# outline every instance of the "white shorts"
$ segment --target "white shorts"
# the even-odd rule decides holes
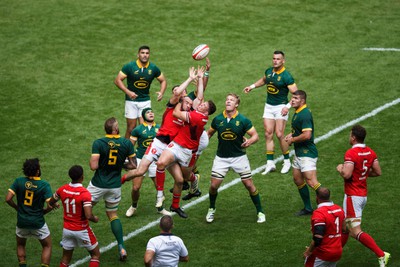
[[[164,143],[159,140],[158,138],[154,138],[152,143],[150,144],[145,153],[143,157],[144,157],[151,162],[154,162],[158,160],[161,154],[167,146],[168,145]]]
[[[149,177],[156,177],[156,170],[157,166],[156,165],[154,160],[150,165],[147,172],[142,176],[146,176],[148,174]],[[137,158],[137,166],[139,166],[139,165],[141,161],[142,160]]]
[[[26,239],[30,237],[40,240],[42,240],[46,238],[50,235],[50,232],[48,227],[46,223],[45,223],[42,228],[38,229],[28,229],[16,227],[16,235],[21,238],[25,238]]]
[[[209,140],[208,135],[206,131],[203,131],[203,132],[200,138],[199,145],[198,149],[196,153],[198,156],[201,155],[204,149],[207,148],[208,144],[209,144]]]
[[[175,159],[175,161],[181,165],[183,167],[188,167],[190,162],[191,162],[192,156],[192,150],[183,147],[173,141],[167,146],[166,150],[169,150],[174,155]]]
[[[317,169],[316,166],[318,158],[302,157],[300,157],[294,156],[292,163],[292,167],[296,169],[300,169],[301,172],[312,171]]]
[[[239,174],[242,180],[252,178],[250,164],[247,155],[242,155],[244,156],[235,157],[223,158],[216,156],[213,163],[211,177],[213,178],[220,179],[224,179],[225,176],[227,172],[231,169],[235,172]]]
[[[285,105],[283,104],[274,106],[274,105],[265,104],[263,116],[263,118],[267,119],[271,119],[275,120],[279,119],[287,121],[289,116],[289,112],[286,116],[282,116],[281,113],[283,107],[284,109]]]
[[[87,249],[89,251],[93,250],[98,244],[96,237],[93,232],[91,228],[89,227],[89,228],[84,230],[76,231],[69,230],[64,228],[63,231],[62,239],[61,244],[62,242],[62,247],[66,250],[72,250],[77,247],[83,247]]]
[[[149,100],[147,101],[138,102],[136,101],[125,101],[125,117],[129,119],[136,119],[140,117],[143,110],[143,109],[147,108],[151,108],[151,101]]]
[[[346,224],[351,228],[361,225],[362,212],[367,202],[367,197],[365,196],[349,196],[345,194],[343,204],[343,208],[345,212],[346,216]]]
[[[88,184],[87,190],[91,193],[92,198],[92,202],[97,203],[102,199],[104,199],[106,203],[106,210],[109,211],[113,211],[118,209],[118,205],[121,200],[121,188],[100,188],[93,185],[90,180],[89,186]],[[108,204],[113,204],[111,205]]]
[[[314,255],[311,255],[305,259],[305,266],[320,267],[335,267],[337,266],[337,262],[331,262],[325,261],[319,258]],[[307,264],[309,265],[306,265]]]

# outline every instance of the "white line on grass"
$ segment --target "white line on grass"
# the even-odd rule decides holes
[[[376,48],[370,47],[372,48],[364,48],[361,50],[368,51],[391,51],[400,52],[400,49],[398,48]]]
[[[377,108],[366,114],[358,118],[348,122],[342,125],[315,139],[315,143],[325,140],[337,133],[357,123],[366,119],[374,116],[380,112],[397,104],[400,103],[400,98],[398,98]],[[155,226],[159,224],[159,220],[155,220],[123,237],[125,241]],[[208,199],[208,194],[207,194],[183,206],[183,208],[187,209],[200,203]],[[237,178],[219,188],[219,192],[220,192],[240,182],[241,178]],[[106,252],[110,250],[117,245],[117,241],[115,241],[104,247],[101,247],[100,252],[102,253]],[[70,265],[70,267],[78,266],[89,261],[91,256],[86,257],[81,259]],[[260,172],[265,169],[265,166],[260,166],[252,171],[253,175]],[[278,157],[280,158],[275,159],[275,163],[279,162],[283,160],[282,156]],[[292,150],[291,154],[294,152]]]

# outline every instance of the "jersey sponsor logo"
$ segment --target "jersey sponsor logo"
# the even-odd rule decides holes
[[[151,75],[152,75],[152,70],[150,70],[152,69],[148,70],[148,74]]]
[[[279,92],[279,91],[273,84],[269,84],[267,87],[267,89],[268,93],[273,94],[278,94]]]
[[[150,147],[148,146],[152,143],[153,139],[151,138],[149,138],[147,139],[142,142],[142,146],[146,147]]]
[[[109,148],[113,148],[118,147],[121,145],[119,144],[118,144],[113,141],[109,141],[108,144]]]
[[[229,130],[222,132],[221,135],[220,135],[223,140],[233,140],[237,139],[237,135],[233,132]]]
[[[146,89],[149,85],[149,84],[146,80],[142,80],[142,79],[140,80],[135,82],[134,85],[136,88],[141,89]]]
[[[240,121],[236,121],[235,125],[236,123],[236,126],[238,126],[240,125]]]
[[[38,187],[31,182],[32,181],[28,181],[25,183],[25,188],[27,189],[36,188]]]
[[[80,192],[76,192],[70,191],[66,189],[63,189],[63,193],[64,192],[68,194],[76,195],[80,195]]]
[[[363,152],[357,154],[360,156],[366,156],[371,154],[371,153],[369,150],[368,152]]]

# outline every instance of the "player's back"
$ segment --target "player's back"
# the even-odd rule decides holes
[[[14,192],[17,198],[18,206],[18,219],[17,226],[21,228],[34,229],[38,229],[42,227],[45,223],[43,210],[45,201],[50,198],[52,193],[51,190],[50,185],[39,177],[19,177],[14,182],[10,189]]]
[[[367,179],[369,175],[370,170],[374,162],[377,158],[376,153],[369,147],[364,144],[359,144],[354,146],[346,152],[344,162],[349,163],[354,165],[354,168],[351,179],[345,179],[345,193],[348,195],[367,196]]]
[[[204,126],[205,126],[208,120],[208,116],[195,110],[188,113],[189,122],[185,122],[185,125],[181,129],[175,138],[174,141],[183,147],[193,150],[197,150],[199,145],[200,138],[204,130]]]
[[[126,158],[134,155],[134,148],[132,144],[129,140],[118,135],[106,135],[106,137],[100,138],[94,142],[92,150],[92,154],[99,154],[100,156],[98,169],[96,171],[92,180],[93,185],[103,188],[117,188],[121,186],[120,180],[122,168]]]
[[[84,209],[85,206],[91,206],[91,196],[90,192],[79,183],[67,184],[59,188],[56,193],[61,200],[63,206],[64,212],[64,228],[75,231],[79,230],[83,230],[87,228],[89,224],[88,220],[85,216]]]
[[[336,261],[340,259],[342,252],[342,248],[341,237],[343,222],[345,218],[345,214],[342,208],[334,203],[320,207],[316,210],[314,212],[312,216],[313,227],[319,224],[321,225],[325,225],[325,233],[321,245],[316,248],[316,255],[320,258],[327,261]]]

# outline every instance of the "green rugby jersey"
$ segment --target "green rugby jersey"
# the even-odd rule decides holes
[[[288,86],[289,86],[295,83],[294,79],[284,66],[279,72],[273,72],[273,66],[265,71],[265,75],[266,79],[265,81],[267,88],[267,94],[266,103],[272,105],[288,104],[288,97],[289,91]]]
[[[94,186],[102,188],[117,188],[121,187],[121,172],[126,158],[130,156],[134,156],[135,152],[134,148],[132,144],[129,139],[124,138],[119,135],[106,135],[105,137],[98,139],[93,142],[92,149],[92,154],[99,154],[100,156],[98,169],[95,172],[93,177],[91,181]]]
[[[197,96],[196,95],[195,91],[192,91],[190,92],[185,96],[189,97],[193,102],[195,100]]]
[[[231,157],[236,157],[241,156],[246,154],[246,150],[240,146],[243,142],[243,137],[245,136],[246,132],[253,128],[252,122],[247,118],[241,114],[237,111],[235,115],[229,120],[226,116],[225,110],[224,112],[220,114],[214,118],[211,124],[211,128],[215,130],[218,134],[218,141],[217,156],[224,158]]]
[[[292,121],[292,136],[294,137],[298,136],[305,130],[311,130],[311,139],[307,140],[303,142],[299,143],[298,142],[294,143],[295,153],[297,157],[303,157],[318,158],[318,152],[315,144],[314,143],[314,126],[312,114],[310,110],[308,109],[307,105],[303,105],[302,107],[298,108],[293,116]]]
[[[145,122],[135,127],[131,133],[132,134],[130,135],[136,139],[136,154],[137,158],[142,159],[143,156],[146,150],[149,146],[153,140],[157,133],[161,125],[154,123],[150,125]]]
[[[161,75],[160,69],[153,63],[149,62],[144,66],[142,66],[140,61],[136,60],[128,63],[122,67],[121,72],[127,76],[127,86],[129,90],[135,92],[138,96],[135,100],[132,99],[125,95],[125,99],[129,101],[134,101],[141,102],[150,100],[150,96],[149,92],[150,90],[150,86],[153,80]]]
[[[17,216],[17,225],[19,228],[32,229],[40,229],[45,223],[44,214],[44,210],[43,210],[45,202],[52,197],[52,192],[50,186],[48,182],[44,181],[39,177],[18,177],[13,183],[9,189],[16,196],[18,209]]]

